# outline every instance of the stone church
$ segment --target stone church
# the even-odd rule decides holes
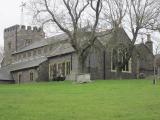
[[[68,41],[68,38],[66,34],[60,34],[49,38],[45,38],[45,34],[41,28],[19,25],[15,25],[4,30],[4,58],[1,64],[3,66],[0,70],[0,82],[13,83],[21,83],[30,82],[47,81],[52,80],[54,75],[61,71],[66,80],[71,80],[75,79],[76,74],[78,70],[78,59],[74,49]],[[98,39],[95,43],[95,47],[91,48],[87,57],[85,61],[85,72],[90,74],[92,79],[114,79],[116,75],[116,71],[113,58],[114,52],[112,47],[116,42],[123,43],[128,45],[132,42],[124,30],[121,27],[117,33],[118,39],[113,40],[113,34],[108,35],[104,37]],[[144,44],[144,42],[137,44],[133,52],[133,54],[130,60],[124,67],[122,73],[122,78],[135,78],[141,73],[146,74],[144,75],[149,75],[153,73],[153,58],[154,60],[153,51],[153,44],[151,40],[150,35],[148,35],[147,40]]]

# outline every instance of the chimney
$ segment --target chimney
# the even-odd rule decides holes
[[[147,40],[145,44],[152,53],[153,53],[153,42],[151,40],[151,35],[149,34],[147,34]]]
[[[141,39],[141,44],[144,44],[144,38]]]
[[[150,41],[151,43],[151,35],[149,34],[147,34],[147,41]]]

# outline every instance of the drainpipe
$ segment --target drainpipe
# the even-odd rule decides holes
[[[104,64],[103,62],[104,68],[103,67],[104,70],[104,76],[103,76],[105,81],[106,77],[106,52],[104,50],[103,55],[103,60]]]

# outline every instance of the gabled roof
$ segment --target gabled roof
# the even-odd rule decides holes
[[[16,71],[24,69],[31,68],[39,66],[39,65],[47,60],[47,58],[45,57],[39,57],[41,58],[36,58],[31,60],[25,61],[18,63],[12,64],[10,67],[10,71],[13,72],[11,71]]]
[[[137,52],[141,52],[142,54],[142,51],[140,50],[142,47],[143,45],[144,49],[145,47],[147,51],[154,56],[152,51],[143,43],[139,43],[141,44],[137,44],[135,45],[136,49]]]
[[[2,67],[0,70],[0,80],[7,80],[5,81],[9,80],[13,80],[13,78],[10,72],[21,70],[35,67],[39,66],[39,65],[47,60],[47,58],[45,57],[39,57],[41,58],[36,58],[31,60],[22,62],[9,65],[10,66]]]
[[[65,55],[63,54],[71,53],[75,51],[73,47],[72,47],[70,43],[63,43],[59,45],[48,57],[52,57],[60,55]]]
[[[107,31],[98,33],[98,34],[102,34],[102,36],[105,32],[106,35],[105,35],[101,37],[99,37],[99,40],[103,46],[105,46],[109,44],[112,45],[110,44],[115,44],[115,42],[124,42],[124,40],[128,43],[130,44],[131,42],[131,40],[128,35],[124,29],[125,28],[119,28],[116,33],[117,35],[117,36],[115,39],[114,36],[115,31],[112,30],[114,29],[111,29]]]

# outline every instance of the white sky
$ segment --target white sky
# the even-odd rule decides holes
[[[16,24],[20,24],[21,16],[21,7],[20,7],[22,0],[1,0],[0,9],[0,46],[3,46],[4,41],[3,36],[3,32],[6,27],[8,27],[12,26]]]
[[[3,46],[4,42],[3,36],[3,32],[5,28],[12,26],[16,24],[20,24],[21,18],[21,9],[20,5],[22,4],[22,1],[28,1],[26,0],[1,0],[0,9],[0,46]],[[154,38],[154,41],[156,40],[159,43],[160,43],[160,34],[152,34],[152,41]],[[25,23],[23,24],[28,25],[29,22],[27,20],[23,22]],[[154,42],[155,45],[156,44],[158,43],[157,42]],[[24,14],[24,18],[26,17]]]

